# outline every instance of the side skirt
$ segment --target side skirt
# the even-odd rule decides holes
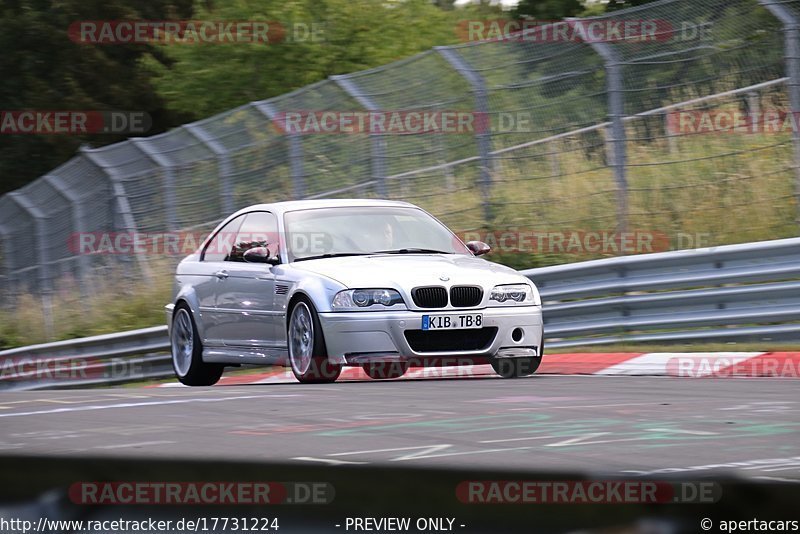
[[[238,364],[269,365],[288,365],[288,353],[286,347],[261,347],[257,348],[249,347],[206,347],[203,352],[203,361],[209,363]]]

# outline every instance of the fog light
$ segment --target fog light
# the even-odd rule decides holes
[[[512,332],[511,337],[514,342],[518,342],[522,341],[524,332],[521,328],[515,328]]]

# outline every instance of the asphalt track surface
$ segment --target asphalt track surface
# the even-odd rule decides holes
[[[789,379],[708,379],[576,376],[536,376],[523,379],[467,378],[343,382],[327,385],[282,383],[196,388],[130,388],[0,393],[0,454],[23,455],[203,459],[294,462],[307,465],[371,465],[446,466],[554,470],[599,474],[656,475],[668,473],[690,477],[725,473],[761,480],[800,481],[800,381]]]

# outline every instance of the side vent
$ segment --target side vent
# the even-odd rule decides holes
[[[287,294],[289,290],[289,286],[284,284],[275,284],[275,294],[278,295],[285,295]]]

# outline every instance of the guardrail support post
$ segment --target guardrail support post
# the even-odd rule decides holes
[[[122,229],[129,232],[133,235],[137,233],[138,229],[125,190],[124,186],[118,173],[114,168],[106,164],[97,154],[92,152],[88,147],[83,146],[79,150],[82,155],[91,163],[107,176],[112,187],[115,202],[118,209],[118,213],[122,220]],[[152,273],[143,252],[136,251],[136,256],[137,262],[145,279],[148,281],[152,280]]]
[[[9,193],[9,198],[34,219],[35,223],[36,246],[39,265],[38,267],[39,281],[41,290],[42,308],[44,320],[45,334],[51,340],[54,336],[54,323],[52,313],[52,291],[53,287],[50,269],[49,247],[47,241],[48,234],[47,229],[47,216],[29,199],[22,192],[17,191]]]
[[[434,48],[469,84],[474,94],[476,110],[481,124],[476,128],[475,135],[480,163],[480,181],[483,203],[484,219],[487,224],[491,224],[493,217],[491,204],[492,174],[494,167],[492,156],[491,129],[490,112],[488,100],[488,93],[484,78],[457,52],[453,48],[440,46]]]
[[[7,227],[0,226],[0,237],[2,237],[3,243],[3,261],[6,274],[6,289],[5,294],[10,295],[16,293],[15,282],[13,274],[13,266],[11,254],[11,235]],[[4,295],[0,292],[0,296]]]
[[[307,193],[305,174],[303,162],[303,149],[300,134],[296,132],[292,133],[288,133],[284,132],[288,146],[288,152],[293,188],[293,195],[295,199],[301,199],[305,197]],[[252,105],[270,121],[278,121],[278,112],[269,101],[252,102]]]
[[[386,139],[380,134],[370,132],[371,148],[371,177],[374,181],[376,185],[376,191],[379,197],[387,198],[386,179]],[[354,82],[348,77],[344,75],[330,76],[331,80],[341,88],[367,111],[380,111],[381,108],[368,96],[362,93]]]
[[[786,5],[785,0],[759,0],[759,3],[763,6],[783,24],[785,38],[785,55],[787,83],[787,87],[792,117],[792,135],[794,155],[795,184],[796,220],[797,225],[800,229],[800,131],[798,131],[798,122],[800,118],[800,20]]]
[[[573,23],[587,45],[591,47],[603,60],[606,73],[606,86],[608,101],[610,125],[607,140],[611,149],[610,155],[611,159],[610,165],[613,170],[614,178],[616,185],[617,207],[617,230],[621,233],[627,231],[628,223],[628,190],[626,171],[627,151],[627,142],[624,124],[625,111],[624,106],[624,94],[623,63],[618,51],[612,44],[585,38],[583,23],[581,19],[566,19]]]
[[[59,177],[54,175],[45,175],[42,179],[70,204],[71,208],[73,228],[80,243],[80,235],[88,231],[85,225],[85,213],[79,195],[70,190],[66,183]],[[77,256],[79,279],[79,285],[81,294],[85,297],[89,295],[86,285],[88,282],[89,270],[88,257],[78,249]],[[74,234],[72,238],[76,237]]]
[[[223,145],[210,135],[199,124],[186,124],[182,128],[206,146],[210,151],[214,153],[217,160],[218,167],[221,184],[221,205],[224,215],[234,212],[234,203],[232,181],[231,182],[232,170],[229,152]]]
[[[174,164],[163,155],[153,150],[149,145],[149,140],[142,138],[132,138],[128,141],[146,156],[150,160],[161,168],[164,172],[164,180],[163,184],[165,204],[165,218],[167,226],[167,230],[172,232],[178,229],[176,206],[175,189]]]

